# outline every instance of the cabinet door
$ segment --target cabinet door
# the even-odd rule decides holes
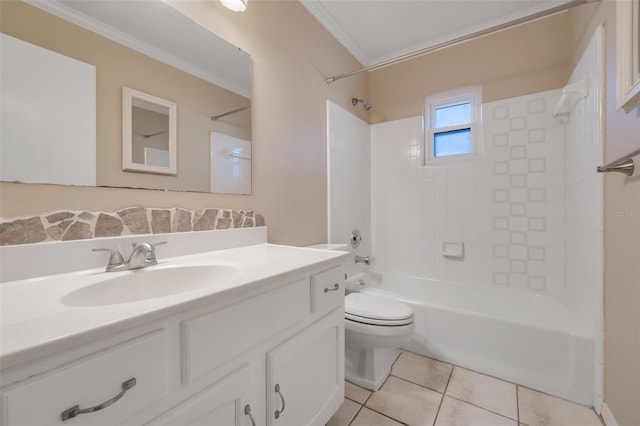
[[[342,309],[337,309],[267,353],[267,424],[277,426],[324,425],[343,402],[344,394],[344,314]]]
[[[251,419],[245,414],[251,382],[250,366],[246,365],[212,384],[153,420],[146,425],[159,426],[176,426],[180,425],[199,426],[216,426],[220,425],[229,426],[248,426],[252,424]]]

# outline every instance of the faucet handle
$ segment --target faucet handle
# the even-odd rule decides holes
[[[122,256],[119,251],[115,249],[103,248],[95,248],[91,250],[94,252],[103,251],[107,251],[111,253],[109,261],[108,266],[119,266],[124,264],[125,262]]]
[[[150,243],[138,243],[132,242],[132,247],[134,248],[140,244],[146,244],[149,246],[153,249],[155,249],[155,247],[160,245],[167,244],[167,241],[160,241],[162,242]]]
[[[166,241],[160,241],[162,242],[150,243],[151,247],[155,248],[156,246],[163,245],[169,243]]]

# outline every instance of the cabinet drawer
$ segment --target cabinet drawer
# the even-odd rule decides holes
[[[309,289],[308,280],[303,279],[256,297],[234,304],[211,313],[205,314],[183,322],[183,382],[188,383],[268,338],[303,319],[309,314]]]
[[[311,278],[311,312],[314,313],[324,310],[332,310],[344,303],[344,268],[340,266],[312,275]]]
[[[163,331],[158,331],[127,342],[110,349],[79,360],[67,366],[10,389],[3,394],[6,426],[45,425],[106,425],[118,423],[156,401],[165,396],[165,336]],[[89,408],[108,401],[123,391],[123,383],[133,378],[137,381],[135,385],[125,392],[119,400],[99,411],[78,415],[63,422],[62,415],[64,411],[77,405],[81,409]]]

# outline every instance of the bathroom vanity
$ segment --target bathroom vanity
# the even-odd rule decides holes
[[[91,253],[91,269],[69,271],[2,283],[2,351],[1,355],[2,425],[94,425],[133,424],[170,425],[202,424],[221,425],[324,425],[344,401],[344,263],[347,253],[266,244],[266,229],[250,229],[109,238],[66,243],[32,244],[30,255],[50,254],[42,260],[55,269],[56,257],[74,259],[73,253],[84,253],[98,247],[121,248],[124,253],[133,242],[169,240],[158,252],[159,265],[133,271],[104,272],[108,256]],[[30,247],[2,247],[2,268],[23,257]],[[238,241],[244,241],[244,246],[232,248]],[[104,266],[95,268],[96,257]],[[46,266],[31,274],[46,272]]]

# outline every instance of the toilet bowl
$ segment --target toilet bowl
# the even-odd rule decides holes
[[[345,363],[345,379],[357,385],[375,391],[379,389],[390,373],[391,367],[397,356],[398,348],[408,342],[415,329],[414,314],[410,307],[399,301],[380,296],[362,293],[350,293],[345,298],[345,344],[346,350]]]

